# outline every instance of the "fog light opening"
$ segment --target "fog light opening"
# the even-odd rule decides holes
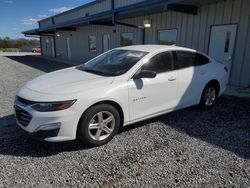
[[[60,129],[61,125],[61,124],[59,121],[58,123],[54,123],[42,125],[37,128],[35,132],[42,131],[47,131],[51,130]]]

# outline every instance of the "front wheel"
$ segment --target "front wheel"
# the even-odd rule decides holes
[[[106,104],[101,104],[92,107],[86,111],[83,115],[79,124],[78,133],[78,137],[82,142],[83,144],[91,147],[100,146],[110,141],[115,135],[118,132],[120,124],[120,117],[118,112],[116,108],[110,105]]]
[[[212,107],[217,99],[218,95],[218,91],[219,92],[217,88],[214,84],[208,84],[203,91],[200,102],[200,107],[203,109],[208,109]]]

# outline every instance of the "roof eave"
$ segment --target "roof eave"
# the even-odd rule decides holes
[[[37,29],[27,30],[22,32],[22,34],[27,35],[39,35],[39,28],[35,28]]]

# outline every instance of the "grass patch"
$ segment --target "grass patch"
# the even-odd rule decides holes
[[[19,52],[22,51],[18,48],[0,48],[0,52]]]

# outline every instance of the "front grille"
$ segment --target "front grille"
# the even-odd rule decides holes
[[[32,116],[26,111],[15,105],[14,108],[15,106],[15,112],[17,121],[23,126],[26,127],[28,126],[32,118]]]

